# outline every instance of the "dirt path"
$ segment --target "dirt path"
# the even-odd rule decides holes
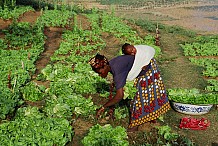
[[[43,52],[41,53],[40,57],[35,63],[36,67],[36,71],[34,75],[32,75],[32,77],[33,81],[34,81],[41,85],[41,84],[47,87],[49,86],[49,82],[44,82],[38,81],[35,79],[38,74],[42,72],[40,71],[47,66],[46,65],[50,62],[50,58],[59,47],[60,46],[62,31],[63,33],[64,28],[52,27],[48,27],[44,28],[44,34],[46,37],[44,48],[45,48]],[[37,20],[40,15],[41,15],[40,11],[28,11],[19,17],[18,21],[21,22],[28,22],[32,24],[34,24]]]
[[[50,58],[59,47],[60,46],[61,38],[62,33],[64,28],[50,27],[49,28],[45,28],[44,33],[46,37],[47,38],[44,46],[45,49],[42,54],[41,52],[40,58],[36,61],[35,65],[36,63],[36,71],[35,75],[38,75],[41,71],[41,69],[45,68],[48,63],[50,62]]]
[[[106,45],[105,49],[100,51],[100,54],[104,54],[109,60],[113,58],[113,57],[117,55],[118,52],[121,47],[121,43],[120,43],[119,39],[118,39],[114,36],[107,33],[103,33],[102,35],[102,39],[105,41]]]
[[[40,85],[40,84],[46,86],[44,87],[49,87],[49,82],[46,82],[38,81],[34,78],[38,77],[36,76],[41,73],[41,70],[45,68],[50,62],[50,58],[54,53],[57,49],[58,50],[60,45],[62,33],[64,29],[64,28],[53,27],[49,27],[44,29],[44,33],[46,37],[47,38],[44,46],[45,50],[41,53],[40,58],[35,62],[36,68],[35,74],[32,77],[32,79]]]
[[[10,20],[4,20],[0,19],[0,38],[4,38],[5,36],[3,32],[1,31],[8,28],[8,26],[13,22]]]
[[[27,12],[26,12],[22,15],[19,17],[18,22],[29,22],[31,24],[35,24],[35,23],[40,15],[41,15],[41,12],[39,11],[29,11]]]

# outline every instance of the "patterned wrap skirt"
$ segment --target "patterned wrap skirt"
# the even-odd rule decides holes
[[[136,78],[134,82],[134,85],[137,89],[138,90],[130,106],[130,123],[128,127],[129,128],[131,128],[135,126],[138,126],[144,123],[154,120],[158,118],[163,114],[167,112],[170,108],[170,105],[162,79],[160,75],[160,72],[157,66],[155,59],[151,59],[151,66],[145,74]]]

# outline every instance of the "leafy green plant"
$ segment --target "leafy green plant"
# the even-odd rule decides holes
[[[179,88],[175,88],[173,89],[169,89],[167,90],[169,99],[173,101],[178,102],[189,104],[217,104],[218,102],[217,94],[215,93],[200,93],[200,90],[198,89],[192,88],[194,89],[185,89]]]
[[[138,21],[137,19],[135,23],[139,26],[140,26],[144,28],[148,31],[151,32],[155,32],[156,28],[156,23],[146,20],[142,19],[138,19]]]
[[[24,49],[34,47],[44,42],[44,38],[40,31],[41,31],[41,28],[37,25],[31,26],[31,24],[27,22],[22,22],[16,23],[18,22],[13,22],[9,27],[7,30],[4,30],[5,36],[5,41],[7,44],[9,48],[18,49]]]
[[[16,106],[20,106],[23,102],[21,99],[19,95],[19,92],[16,91],[14,92],[8,88],[4,87],[1,83],[0,85],[0,119],[5,119],[7,115],[12,113],[13,112],[14,112]]]
[[[192,43],[190,43],[180,44],[180,45],[184,51],[185,56],[214,56],[218,55],[218,44],[217,46],[218,36],[216,35],[212,36],[200,36],[193,38],[196,40]]]
[[[0,48],[5,49],[7,48],[7,46],[6,42],[2,39],[0,37]]]
[[[15,6],[14,8],[6,7],[3,9],[0,7],[0,18],[7,20],[8,19],[15,19],[15,20],[22,14],[28,11],[34,11],[34,9],[32,7],[28,6]]]
[[[204,67],[205,70],[203,71],[203,75],[209,77],[217,77],[218,75],[218,69],[217,71],[218,65],[218,60],[214,58],[189,58],[189,60],[193,63],[198,65]]]
[[[129,81],[128,83],[127,81],[124,87],[124,95],[123,99],[129,98],[127,99],[133,99],[135,97],[137,90],[135,86],[134,85],[134,81]]]
[[[3,146],[12,145],[32,145],[51,146],[55,145],[60,146],[65,146],[67,142],[71,140],[73,135],[73,131],[71,126],[69,122],[65,119],[61,118],[52,118],[46,117],[41,113],[40,113],[36,107],[23,107],[25,108],[18,109],[18,112],[15,119],[12,121],[7,121],[3,123],[0,124],[0,145],[5,145]]]
[[[172,129],[168,126],[160,126],[155,128],[159,129],[158,130],[158,133],[159,137],[157,141],[158,143],[158,144],[162,145],[166,145],[165,144],[170,146],[171,145],[183,145],[194,146],[194,144],[191,140],[176,133],[172,132]]]
[[[165,140],[169,141],[177,139],[179,135],[175,133],[173,133],[171,132],[171,128],[168,126],[159,126],[161,127],[157,127],[158,130],[158,134],[164,137]]]
[[[114,116],[116,120],[119,120],[127,117],[128,115],[128,108],[126,107],[116,107],[114,112]]]
[[[207,91],[214,92],[218,92],[218,81],[214,79],[209,79],[208,82],[209,84],[206,88]]]
[[[92,103],[92,98],[90,97],[87,99],[80,95],[73,94],[71,93],[72,94],[58,96],[52,95],[46,99],[46,104],[43,110],[46,114],[47,116],[52,117],[57,117],[70,118],[73,114],[77,116],[81,115],[85,117],[87,117],[91,115],[94,115],[95,112],[98,107]]]
[[[48,27],[54,26],[53,27],[57,26],[62,27],[63,27],[69,24],[69,18],[71,18],[73,13],[65,8],[64,8],[60,10],[56,9],[52,10],[48,10],[48,8],[47,8],[43,11],[43,15],[36,21],[40,21],[41,24]]]
[[[19,120],[17,119],[32,118],[39,118],[39,119],[44,117],[45,116],[44,113],[42,113],[40,112],[38,107],[32,106],[34,107],[30,106],[25,107],[19,108],[18,108],[15,115],[14,119]]]
[[[194,146],[196,145],[193,141],[186,137],[182,135],[179,135],[179,134],[172,131],[171,126],[170,128],[167,124],[166,126],[157,126],[150,131],[151,132],[145,133],[144,134],[145,141],[144,144],[136,145],[139,146],[160,146],[164,145],[165,146],[174,146],[178,145],[181,146],[183,145],[188,146]]]
[[[127,140],[127,134],[125,128],[118,126],[114,128],[110,125],[109,124],[107,125],[101,126],[98,124],[89,129],[89,131],[88,135],[83,138],[82,142],[84,146],[128,146],[129,144]]]
[[[24,101],[25,100],[32,101],[37,101],[42,100],[45,96],[45,87],[41,85],[38,85],[34,82],[30,82],[28,83],[23,87],[21,88],[21,92],[23,96]]]

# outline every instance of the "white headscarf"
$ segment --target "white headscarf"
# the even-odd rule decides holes
[[[142,69],[142,67],[149,64],[151,59],[154,57],[155,53],[155,49],[153,47],[145,45],[137,45],[133,46],[135,47],[137,51],[136,53],[134,62],[132,67],[129,73],[128,72],[127,81],[131,81],[135,79],[138,76]]]

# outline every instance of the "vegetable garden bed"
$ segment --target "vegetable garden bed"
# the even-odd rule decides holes
[[[105,12],[101,13],[96,9],[93,9],[91,13],[87,14],[78,14],[75,12],[70,12],[64,8],[60,10],[51,10],[45,9],[42,14],[38,19],[35,24],[31,25],[27,22],[16,22],[10,25],[7,29],[3,30],[4,37],[1,41],[1,53],[2,57],[1,66],[4,66],[1,71],[2,80],[1,89],[2,98],[6,105],[3,109],[1,115],[1,125],[3,130],[1,131],[2,145],[13,144],[31,144],[35,143],[43,145],[65,145],[70,142],[73,136],[72,142],[77,145],[81,144],[82,140],[88,133],[88,129],[98,123],[104,125],[110,123],[114,128],[118,125],[126,126],[128,115],[122,117],[123,113],[126,113],[126,108],[117,108],[117,120],[113,122],[109,121],[96,121],[94,118],[95,111],[106,99],[98,95],[107,95],[109,81],[102,79],[92,71],[87,62],[92,54],[97,51],[102,51],[107,52],[107,50],[102,50],[110,43],[102,39],[101,34],[105,32],[113,36],[119,40],[121,44],[127,41],[131,43],[144,43],[153,45],[154,41],[153,35],[148,35],[141,37],[129,26],[122,22],[119,18],[109,15]],[[62,27],[67,26],[59,39],[61,40],[60,47],[52,54],[51,59],[46,66],[37,75],[37,84],[33,84],[32,77],[36,70],[35,62],[42,56],[40,56],[45,50],[45,43],[48,39],[44,34],[44,27]],[[88,120],[89,126],[83,129],[83,133],[77,137],[78,133],[76,123],[79,119]],[[172,142],[174,138],[178,138],[179,135],[169,133],[169,128],[165,132],[163,129],[159,136],[163,136],[166,132],[171,137],[163,138],[160,142]],[[29,100],[26,102],[44,101],[44,104],[38,108],[34,107],[30,107],[23,103],[24,100]],[[143,140],[147,142],[155,143],[156,138],[150,141],[145,139],[137,141],[137,139],[127,139],[131,145],[144,144]],[[82,15],[87,18],[85,21],[92,26],[84,28],[78,15]],[[8,115],[13,114],[11,113],[16,112],[14,117],[9,120],[4,121]],[[23,137],[19,136],[25,128],[27,128],[26,133],[29,136]],[[160,48],[154,46],[157,53],[157,57],[162,53]],[[50,82],[48,87],[43,86],[46,80]],[[141,134],[147,133],[142,131],[135,137],[139,138]],[[64,21],[54,21],[58,17]],[[15,129],[13,133],[10,133],[12,126]],[[102,20],[102,24],[99,26],[99,20]],[[35,132],[27,131],[31,128]],[[35,141],[32,141],[31,137],[35,137]],[[164,125],[165,121],[159,122]],[[186,139],[186,142],[192,142]],[[59,17],[59,15],[67,17]],[[17,36],[20,36],[18,41]],[[119,52],[114,52],[114,55]],[[16,137],[13,139],[10,137]]]

